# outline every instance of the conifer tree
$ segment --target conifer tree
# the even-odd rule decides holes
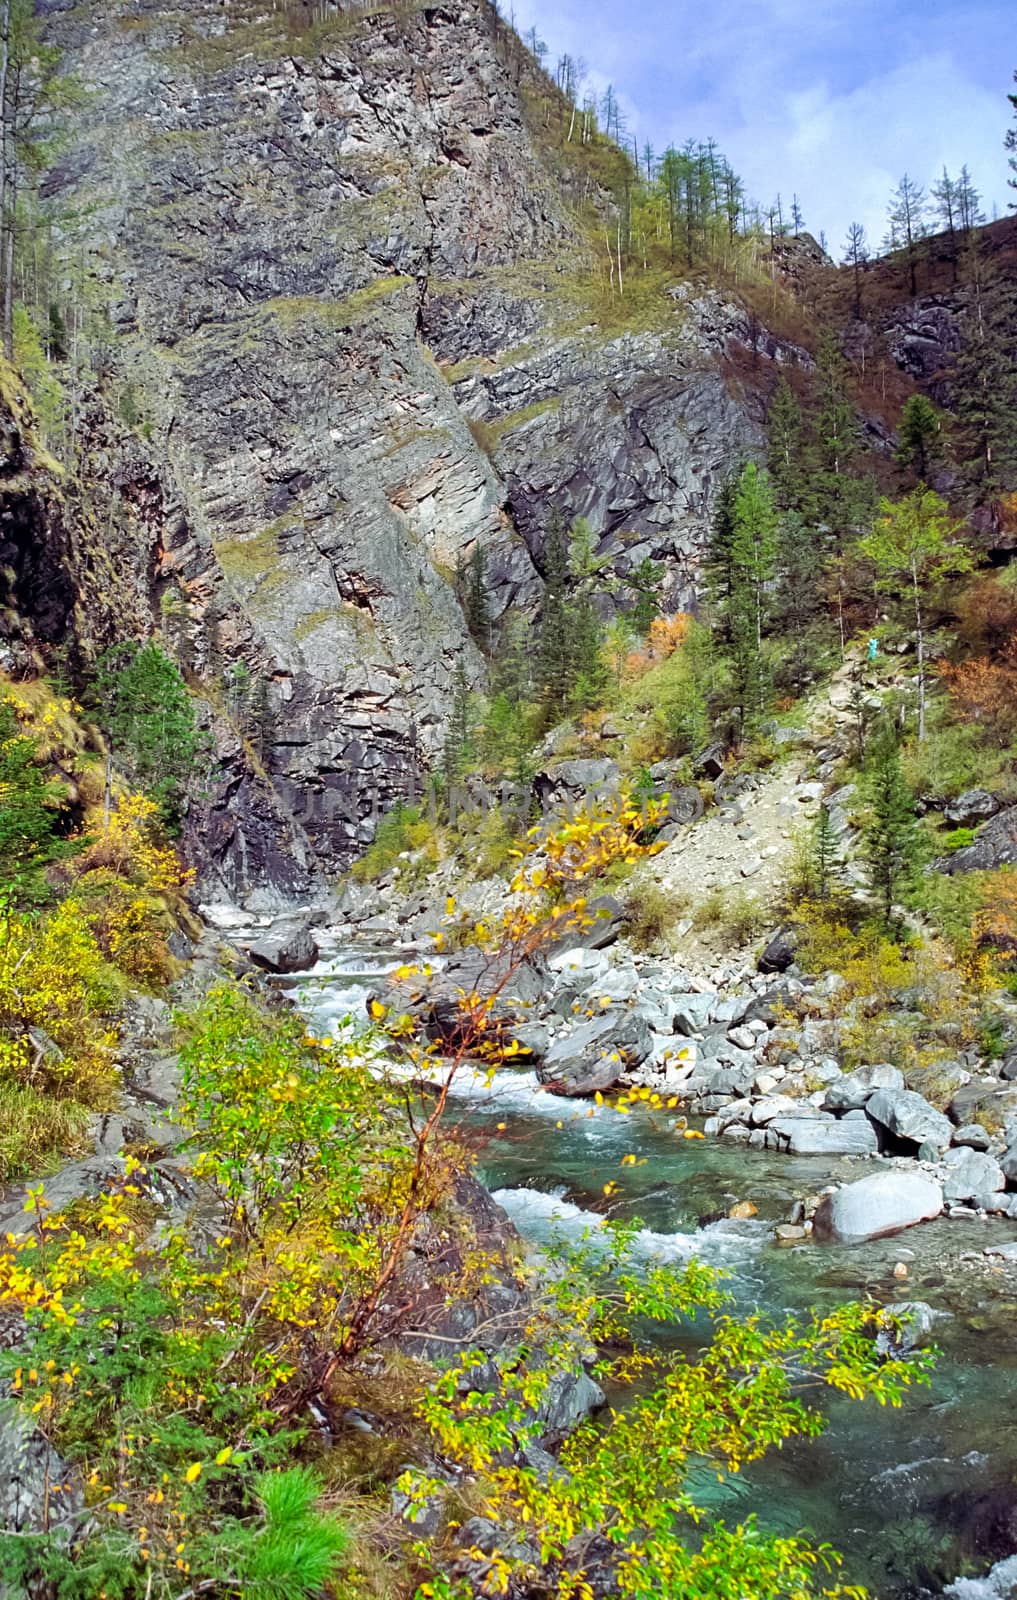
[[[812,847],[812,862],[817,894],[820,900],[826,902],[830,896],[837,858],[837,844],[829,805],[824,801],[820,806],[813,832]]]
[[[872,742],[865,785],[869,813],[864,829],[864,849],[871,885],[881,904],[885,924],[889,930],[894,924],[896,903],[915,883],[921,861],[921,839],[914,811],[914,797],[906,782],[901,768],[897,743],[892,727],[886,725]]]
[[[1017,323],[1017,287],[1008,273],[985,275],[977,273],[966,297],[962,344],[951,373],[954,400],[960,424],[969,477],[977,490],[996,495],[1017,488],[1017,352],[1012,331]]]
[[[774,577],[776,548],[777,520],[768,474],[750,461],[739,476],[734,508],[734,523],[730,549],[731,570],[730,625],[736,679],[743,726],[751,725],[764,711],[767,689],[762,649],[764,616],[767,603],[767,590]]]
[[[904,469],[911,472],[919,484],[927,481],[930,469],[941,456],[942,416],[925,394],[915,393],[905,402],[898,427],[898,442],[895,454],[896,461]]]
[[[907,272],[910,292],[913,298],[917,293],[917,278],[916,273],[920,241],[925,238],[928,231],[926,218],[928,205],[924,190],[905,173],[893,194],[888,211],[889,229],[886,243],[889,249],[900,253]]]
[[[785,374],[781,372],[773,394],[767,416],[768,450],[767,465],[773,487],[775,505],[781,510],[802,510],[806,495],[807,463],[805,441],[806,429],[800,405]]]
[[[716,498],[703,570],[704,590],[715,620],[716,632],[723,643],[730,644],[730,603],[733,586],[733,576],[731,548],[734,532],[739,473],[735,470],[722,483]]]
[[[568,554],[560,516],[556,509],[552,515],[544,551],[544,575],[545,589],[541,610],[537,657],[537,682],[540,698],[549,716],[558,717],[566,713],[573,679],[573,658],[568,598],[569,572]]]
[[[472,756],[472,745],[474,726],[469,683],[463,663],[459,660],[454,671],[452,683],[452,705],[446,731],[443,759],[443,772],[447,790],[451,791],[467,769]]]
[[[900,502],[881,500],[881,514],[871,533],[859,541],[859,551],[873,563],[876,588],[899,599],[909,613],[913,624],[918,667],[918,739],[924,741],[926,729],[926,655],[925,622],[926,597],[929,587],[948,575],[970,571],[974,561],[970,552],[956,540],[962,525],[952,520],[945,500],[922,484]]]
[[[1011,153],[1009,157],[1009,166],[1013,174],[1008,181],[1012,188],[1017,189],[1017,125],[1007,131],[1005,139],[1005,146]],[[1017,122],[1017,94],[1009,94],[1008,99],[1011,105],[1015,122]],[[1011,202],[1011,209],[1017,209],[1017,202]],[[1017,70],[1014,70],[1014,80],[1017,84]]]
[[[463,580],[464,596],[463,603],[465,617],[470,634],[481,649],[485,650],[489,647],[491,622],[488,595],[485,558],[479,543],[475,543]]]
[[[844,247],[844,259],[846,264],[851,266],[853,275],[853,313],[856,320],[860,320],[862,315],[862,273],[869,254],[864,225],[856,221],[850,223],[847,237]]]

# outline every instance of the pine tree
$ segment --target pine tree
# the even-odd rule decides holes
[[[645,635],[656,617],[660,615],[660,598],[661,586],[664,576],[664,568],[647,556],[625,581],[636,598],[631,613],[631,621],[638,635]]]
[[[864,849],[871,885],[881,904],[887,929],[894,925],[896,903],[915,883],[922,858],[921,837],[915,817],[914,797],[906,782],[901,768],[897,743],[892,728],[888,726],[872,741],[865,785],[869,813],[864,829]]]
[[[928,478],[930,469],[942,455],[942,416],[926,395],[915,393],[905,402],[898,427],[898,442],[894,458],[902,468],[913,473],[917,482],[924,483]]]

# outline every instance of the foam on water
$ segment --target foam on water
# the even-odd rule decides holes
[[[944,1595],[956,1600],[1012,1600],[1017,1593],[1017,1556],[1012,1556],[996,1564],[985,1577],[973,1579],[964,1578],[945,1588]]]
[[[605,1218],[566,1199],[560,1191],[551,1193],[529,1188],[507,1188],[494,1191],[493,1198],[505,1211],[523,1236],[536,1243],[547,1244],[557,1240],[596,1243],[597,1235],[605,1229]],[[724,1219],[691,1232],[663,1233],[644,1228],[637,1233],[633,1242],[636,1253],[649,1260],[682,1261],[694,1257],[719,1263],[753,1255],[768,1231],[763,1224]]]

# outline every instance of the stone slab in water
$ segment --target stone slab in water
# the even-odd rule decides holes
[[[824,1199],[817,1210],[814,1221],[814,1234],[817,1239],[854,1243],[891,1234],[940,1215],[943,1209],[943,1191],[939,1184],[920,1173],[894,1171],[874,1174],[847,1185]]]
[[[774,1119],[769,1123],[769,1130],[792,1155],[875,1155],[878,1151],[878,1142],[872,1125],[866,1120],[828,1120],[816,1118],[782,1116]]]

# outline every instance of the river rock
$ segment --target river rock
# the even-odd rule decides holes
[[[880,1089],[900,1090],[904,1089],[904,1078],[900,1070],[889,1064],[877,1064],[863,1067],[839,1077],[829,1085],[824,1100],[824,1106],[827,1110],[839,1112],[863,1109],[873,1094]]]
[[[865,1106],[868,1116],[893,1136],[919,1146],[927,1144],[941,1151],[949,1146],[953,1131],[953,1127],[946,1115],[936,1110],[920,1095],[908,1090],[882,1088],[869,1098]]]
[[[950,1314],[937,1311],[923,1300],[890,1304],[877,1317],[879,1331],[876,1336],[876,1348],[881,1354],[895,1359],[912,1351],[926,1347],[931,1340],[935,1322]]]
[[[723,776],[725,769],[725,753],[724,746],[718,742],[704,749],[695,760],[693,766],[693,772],[696,777],[704,777],[710,780],[715,781]]]
[[[271,929],[247,946],[247,953],[252,962],[263,970],[278,974],[287,974],[308,970],[316,964],[319,954],[319,948],[310,924],[306,923],[283,925]]]
[[[955,1148],[946,1152],[943,1162],[946,1173],[943,1186],[944,1198],[947,1202],[971,1200],[981,1204],[981,1197],[987,1197],[1004,1189],[1006,1184],[1005,1174],[997,1162],[989,1154],[968,1148]]]
[[[675,1029],[689,1038],[701,1032],[707,1026],[716,996],[712,993],[689,993],[676,996]]]
[[[990,1146],[990,1137],[984,1126],[976,1121],[957,1128],[954,1133],[952,1142],[955,1147],[965,1147],[978,1151],[987,1151]]]
[[[941,1215],[943,1208],[943,1192],[940,1185],[919,1172],[888,1171],[876,1173],[844,1186],[822,1200],[814,1216],[814,1232],[817,1239],[854,1243],[891,1234]]]
[[[865,1119],[828,1119],[820,1117],[793,1117],[781,1116],[770,1121],[768,1131],[789,1153],[797,1155],[873,1155],[878,1153],[878,1142],[872,1125]]]
[[[616,1084],[627,1068],[640,1065],[653,1050],[653,1038],[644,1020],[637,1015],[612,1009],[582,1024],[554,1042],[538,1070],[538,1077],[552,1092],[569,1097],[583,1097],[607,1090]]]

